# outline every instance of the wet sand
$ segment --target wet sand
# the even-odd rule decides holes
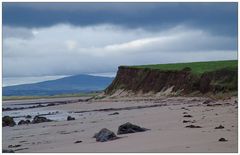
[[[37,124],[23,125],[19,125],[12,127],[3,127],[3,149],[11,149],[17,152],[237,152],[238,141],[237,104],[236,102],[237,98],[233,97],[227,100],[220,100],[203,104],[208,98],[192,97],[158,97],[136,98],[128,98],[106,99],[84,102],[80,102],[40,108],[43,110],[67,111],[68,115],[76,117],[75,121],[68,121],[64,119],[56,121]],[[122,138],[106,142],[97,142],[92,136],[103,128],[107,128],[117,133],[118,126],[128,122],[150,129],[145,132],[121,135],[117,135]],[[185,128],[189,125],[201,126],[201,128]],[[219,142],[219,138],[226,138],[227,142]],[[214,128],[220,125],[224,126],[223,130]],[[22,145],[14,148],[8,148],[10,145]],[[118,111],[118,115],[108,115]],[[184,117],[184,115],[190,115],[193,117]],[[77,141],[83,141],[80,143],[74,143]],[[191,122],[183,123],[184,120]]]

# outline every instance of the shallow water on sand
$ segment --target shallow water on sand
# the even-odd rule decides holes
[[[16,110],[7,111],[3,111],[2,116],[9,116],[13,117],[15,122],[17,123],[21,120],[27,120],[25,116],[29,115],[32,117],[28,120],[32,121],[33,118],[38,115],[43,116],[47,118],[56,121],[60,121],[65,120],[68,118],[66,117],[70,115],[73,117],[79,117],[79,115],[63,110],[58,110],[58,106],[54,106],[57,108],[54,110],[48,110],[48,107],[43,107],[26,109]],[[34,100],[28,101],[29,100],[23,101],[7,101],[1,106],[4,108],[12,108],[10,109],[17,108],[28,108],[34,106],[40,105],[45,106],[50,103],[45,103],[43,102],[53,101],[57,101],[60,99],[40,99],[42,100],[36,99],[38,100]],[[71,99],[65,99],[67,101]]]

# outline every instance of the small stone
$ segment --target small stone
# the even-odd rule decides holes
[[[185,115],[182,117],[193,117],[190,115]]]
[[[217,141],[224,142],[228,141],[224,138],[221,138]]]
[[[223,129],[225,127],[221,125],[217,126],[219,127],[215,127],[215,129]]]
[[[76,144],[77,143],[81,143],[83,141],[75,141],[74,143]]]
[[[68,116],[67,119],[67,121],[75,120],[75,118],[70,116]]]
[[[200,126],[193,125],[190,125],[186,126],[186,128],[203,128]]]
[[[207,100],[202,103],[203,104],[208,104],[213,101],[210,100]]]
[[[192,121],[187,120],[183,120],[183,123],[187,123]]]
[[[118,115],[120,113],[117,112],[115,112],[110,114],[108,115]]]

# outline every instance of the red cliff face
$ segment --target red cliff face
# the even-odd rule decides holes
[[[217,71],[211,72],[207,72],[199,76],[192,74],[190,68],[186,68],[180,71],[166,71],[155,69],[142,69],[126,67],[120,66],[116,77],[109,87],[105,91],[106,94],[112,94],[120,89],[134,92],[135,93],[141,92],[145,93],[152,92],[158,93],[157,92],[163,91],[171,87],[173,87],[172,91],[174,92],[178,91],[184,94],[188,94],[197,91],[202,93],[206,93],[210,91],[223,91],[223,90],[227,91],[231,89],[224,85],[227,81],[232,81],[234,86],[235,84],[237,90],[237,70],[230,70],[224,69]]]

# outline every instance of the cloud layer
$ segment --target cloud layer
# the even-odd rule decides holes
[[[34,28],[35,27],[47,27],[63,23],[79,26],[89,26],[101,24],[109,24],[118,25],[129,28],[142,28],[154,31],[168,27],[174,27],[177,25],[184,23],[198,28],[203,29],[215,34],[229,35],[236,36],[237,34],[237,14],[238,8],[236,2],[228,3],[205,3],[199,2],[201,3],[3,3],[3,24],[9,26]]]
[[[129,65],[163,63],[192,61],[237,59],[237,37],[213,34],[203,29],[196,28],[182,24],[170,28],[154,31],[150,31],[146,29],[142,28],[131,29],[123,26],[119,26],[111,24],[103,24],[88,26],[75,26],[68,24],[58,24],[50,27],[34,28],[3,26],[3,77],[32,76],[67,75],[85,73],[93,73],[116,72],[118,65]]]

